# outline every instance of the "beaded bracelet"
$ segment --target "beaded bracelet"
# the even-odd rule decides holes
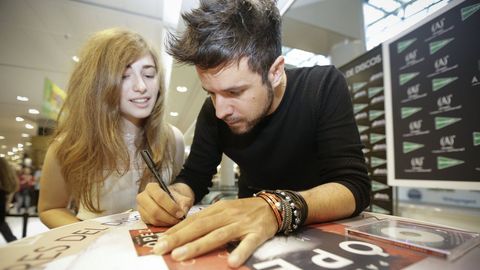
[[[278,228],[278,232],[282,232],[287,235],[296,230],[302,225],[304,224],[308,214],[308,206],[305,200],[299,193],[289,190],[264,190],[254,194],[254,196],[263,198],[271,207],[277,219]],[[271,205],[273,201],[274,205]]]

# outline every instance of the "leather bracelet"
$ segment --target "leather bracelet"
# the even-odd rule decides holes
[[[308,215],[308,206],[302,196],[297,192],[289,190],[263,190],[253,195],[262,198],[269,204],[277,219],[278,228],[279,228],[277,232],[282,232],[287,235],[297,230],[304,224]]]
[[[253,195],[256,197],[259,197],[266,201],[268,203],[272,210],[275,216],[277,223],[277,232],[279,232],[281,228],[282,222],[282,217],[276,205],[276,200],[275,202],[273,198],[271,198],[273,194],[268,194],[264,192],[260,192]]]

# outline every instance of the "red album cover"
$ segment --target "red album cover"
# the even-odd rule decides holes
[[[227,246],[217,249],[197,258],[181,262],[174,261],[169,254],[162,256],[170,270],[195,270],[230,269],[227,265],[227,259],[228,253]],[[157,227],[149,225],[147,229],[130,230],[130,234],[138,256],[153,255],[153,248],[159,236],[169,228],[167,227]],[[247,267],[241,267],[240,269],[247,270]]]

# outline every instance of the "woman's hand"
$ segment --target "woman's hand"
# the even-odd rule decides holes
[[[232,241],[241,241],[235,249],[228,257],[228,263],[230,267],[240,267],[260,245],[274,236],[278,229],[277,221],[269,205],[261,198],[245,198],[247,199],[229,200],[222,200],[189,217],[165,232],[158,241],[154,249],[155,253],[160,254],[164,254],[170,252],[173,259],[179,261],[185,260],[199,256],[224,245]]]
[[[145,190],[137,195],[137,207],[142,219],[145,223],[157,226],[170,226],[178,223],[186,214],[191,207],[194,200],[192,191],[187,185],[180,183],[169,186],[169,189],[175,200],[174,202],[167,193],[156,183],[150,183],[146,185]]]

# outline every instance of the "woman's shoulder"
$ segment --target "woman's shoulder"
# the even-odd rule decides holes
[[[172,132],[173,136],[175,140],[175,142],[182,141],[182,143],[184,139],[184,135],[181,130],[177,128],[177,127],[170,124],[168,124]]]
[[[173,135],[175,144],[173,145],[176,146],[171,149],[175,151],[172,154],[174,158],[174,168],[175,172],[179,172],[183,164],[185,156],[185,142],[183,133],[176,127],[172,125],[168,124],[172,130]]]

